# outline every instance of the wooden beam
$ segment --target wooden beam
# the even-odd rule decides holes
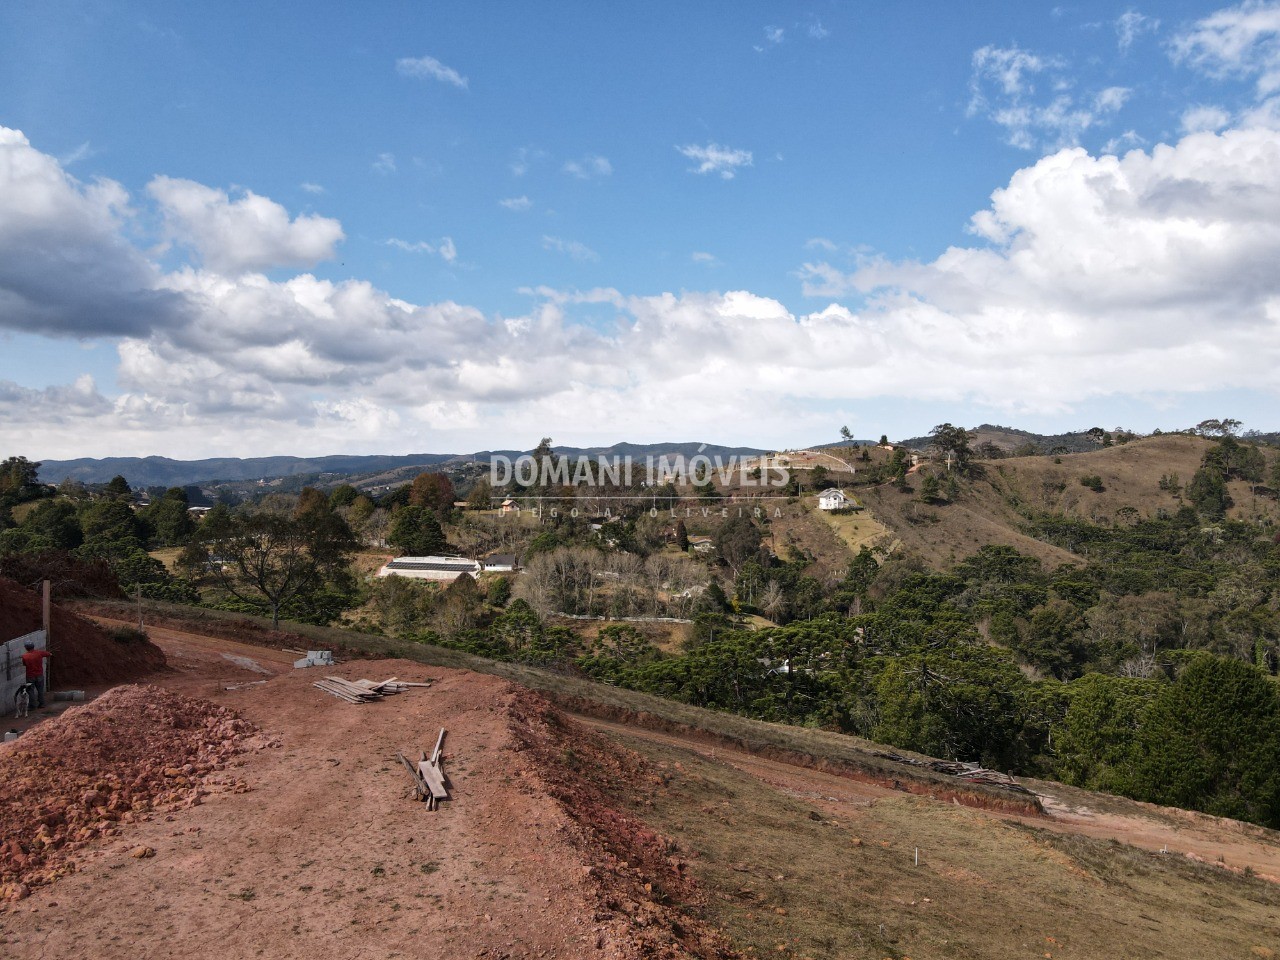
[[[442,748],[446,733],[446,729],[442,727],[439,734],[435,747],[430,759],[430,762],[434,764],[438,763],[442,752]]]
[[[448,799],[448,793],[441,771],[430,763],[423,761],[418,764],[417,769],[420,776],[430,790],[432,796],[437,800]]]

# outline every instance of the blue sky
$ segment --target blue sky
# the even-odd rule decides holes
[[[29,456],[403,452],[530,444],[546,433],[565,443],[689,438],[785,446],[830,439],[843,422],[861,436],[920,434],[939,421],[997,421],[1048,430],[1093,426],[1175,427],[1226,414],[1274,430],[1276,291],[1264,276],[1273,230],[1231,199],[1248,193],[1254,212],[1276,202],[1277,4],[861,4],[224,4],[50,3],[0,7],[0,126],[11,132],[0,179],[0,275],[0,436]]]

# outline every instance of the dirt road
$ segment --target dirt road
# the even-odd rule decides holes
[[[1013,820],[1064,834],[1077,834],[1104,840],[1113,840],[1151,851],[1166,851],[1239,870],[1249,867],[1257,874],[1280,884],[1280,834],[1245,824],[1181,810],[1153,807],[1120,798],[1107,798],[1110,809],[1103,812],[1078,803],[1082,792],[1063,787],[1055,793],[1053,784],[1038,784],[1048,817],[1018,816],[1002,810],[989,815],[1004,820]],[[903,794],[873,783],[767,759],[742,751],[708,746],[674,735],[579,715],[578,722],[623,740],[644,740],[687,749],[748,774],[772,788],[822,807],[836,817],[881,798],[899,797]]]

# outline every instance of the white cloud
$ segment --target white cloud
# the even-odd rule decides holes
[[[1094,99],[1094,111],[1100,114],[1113,113],[1121,109],[1129,99],[1132,91],[1128,88],[1116,86],[1112,86],[1104,89],[1097,94]]]
[[[335,246],[345,237],[338,220],[313,215],[299,216],[291,220],[288,211],[278,203],[249,191],[233,201],[225,191],[186,180],[157,176],[147,185],[147,193],[158,203],[168,237],[196,252],[208,269],[227,274],[285,266],[308,266],[333,257]]]
[[[1134,130],[1128,130],[1110,139],[1103,145],[1101,152],[1105,154],[1117,154],[1146,145],[1147,141]]]
[[[315,195],[325,194],[325,189],[322,185],[312,182],[303,182],[298,186],[305,192]]]
[[[1065,73],[1066,63],[1059,58],[1042,56],[1015,46],[1008,48],[985,46],[973,52],[968,116],[982,116],[1004,129],[1009,145],[1028,150],[1043,146],[1054,148],[1076,144],[1085,132],[1109,121],[1126,104],[1131,92],[1127,87],[1111,86],[1085,97],[1074,93],[1074,80]],[[1043,74],[1047,80],[1047,94],[1037,87],[1037,78]]]
[[[576,260],[586,262],[598,261],[600,257],[596,252],[578,241],[567,240],[552,236],[544,235],[541,241],[542,247],[547,250],[565,254]]]
[[[753,156],[751,151],[731,148],[712,143],[704,145],[695,145],[675,146],[678,152],[697,163],[690,171],[700,174],[717,173],[724,179],[733,179],[738,168],[753,165]]]
[[[1239,375],[1239,386],[1275,390],[1266,370],[1280,358],[1280,278],[1269,266],[1280,253],[1280,134],[1266,130],[1234,130],[1219,136],[1203,132],[1146,153],[1094,157],[1079,149],[1064,150],[1018,172],[972,220],[972,230],[991,246],[952,248],[929,263],[879,261],[846,275],[826,264],[806,265],[805,276],[831,294],[854,292],[870,298],[862,322],[894,330],[894,345],[921,356],[925,380],[939,373],[966,384],[962,392],[993,404],[1065,408],[1082,397],[1114,393],[1179,392],[1225,388]]]
[[[816,17],[811,19],[807,26],[807,33],[812,39],[819,40],[825,39],[831,33]]]
[[[1127,53],[1137,39],[1144,34],[1157,32],[1160,26],[1160,19],[1145,16],[1136,10],[1132,9],[1120,15],[1116,20],[1114,24],[1117,35],[1118,47],[1122,53]]]
[[[387,175],[397,170],[397,163],[394,153],[386,152],[379,154],[377,158],[372,165],[372,169],[376,172],[383,175]]]
[[[54,158],[33,148],[20,131],[0,127],[0,328],[73,336],[128,334],[171,322],[184,308],[175,298],[156,289],[159,270],[124,238],[122,227],[133,217],[126,191],[117,182],[101,179],[85,184],[68,175]]]
[[[691,254],[691,261],[697,264],[712,266],[720,264],[719,259],[714,255],[708,252],[700,251],[696,251]]]
[[[435,58],[430,56],[425,56],[418,58],[401,58],[396,61],[397,72],[402,76],[428,78],[437,80],[461,89],[468,89],[468,80],[452,68],[445,65]]]
[[[527,196],[523,195],[518,197],[506,198],[499,201],[499,205],[510,211],[521,212],[529,210],[533,205],[531,200]]]
[[[515,152],[511,161],[508,166],[512,174],[517,177],[522,177],[537,163],[547,158],[547,152],[539,148],[526,146],[518,148]]]
[[[386,245],[411,253],[421,253],[431,255],[438,255],[446,262],[451,264],[456,261],[457,253],[453,240],[449,237],[444,237],[437,245],[423,241],[411,242],[396,238],[392,238],[385,241]]]
[[[1019,97],[1035,91],[1030,78],[1059,63],[1055,58],[1044,58],[1016,47],[1002,48],[988,45],[976,50],[971,57],[973,73],[971,81],[972,97],[970,111],[977,112],[977,105],[981,100],[980,80],[996,82],[1006,97]]]
[[[78,163],[95,155],[96,151],[93,150],[89,141],[85,141],[68,153],[58,158],[60,165],[64,168]]]
[[[185,456],[279,449],[282,435],[300,452],[475,449],[543,436],[652,437],[670,432],[768,442],[831,429],[830,410],[844,403],[910,396],[921,403],[980,403],[1013,413],[1066,414],[1092,397],[1194,394],[1223,388],[1276,394],[1280,330],[1280,132],[1261,128],[1197,134],[1118,158],[1065,149],[1017,172],[971,220],[975,239],[924,262],[878,259],[840,248],[857,263],[850,271],[816,259],[800,269],[807,293],[849,300],[802,313],[746,290],[625,295],[611,288],[567,291],[533,288],[530,308],[515,315],[491,315],[457,303],[412,304],[361,280],[334,282],[303,274],[280,280],[255,272],[220,273],[207,263],[162,270],[125,240],[146,219],[117,184],[80,185],[13,131],[0,131],[0,323],[12,323],[12,302],[44,320],[20,328],[45,333],[111,333],[119,351],[116,395],[106,396],[91,380],[39,389],[0,382],[0,431],[11,446],[36,455],[151,453]],[[86,328],[79,304],[100,302],[111,319]],[[587,248],[548,235],[546,248],[573,257]],[[128,319],[122,304],[151,301],[145,320]]]
[[[566,161],[562,167],[562,172],[580,179],[589,179],[595,177],[602,177],[611,175],[613,171],[612,165],[608,159],[602,156],[592,154],[577,160]]]
[[[1208,131],[1216,132],[1228,126],[1232,120],[1230,114],[1221,108],[1210,105],[1198,105],[1187,109],[1183,113],[1179,124],[1184,133],[1194,133]]]
[[[1174,38],[1172,45],[1172,53],[1176,61],[1185,63],[1213,77],[1255,78],[1258,95],[1263,97],[1280,91],[1280,3],[1252,1],[1214,12]]]
[[[785,28],[774,26],[767,26],[763,29],[766,42],[774,45],[781,44],[785,38]]]

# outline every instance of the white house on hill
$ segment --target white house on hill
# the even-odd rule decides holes
[[[819,510],[830,511],[858,507],[857,503],[851,498],[846,496],[842,490],[835,488],[830,488],[820,493],[818,502]]]

